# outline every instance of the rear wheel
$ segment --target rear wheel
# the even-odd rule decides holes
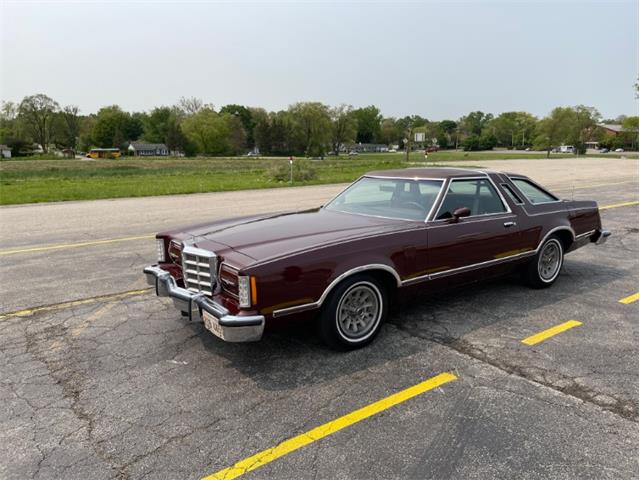
[[[322,340],[331,347],[344,350],[360,348],[371,342],[379,332],[388,310],[388,295],[383,284],[370,275],[363,274],[351,276],[341,283],[332,291],[323,308],[319,320],[319,329]]]
[[[551,286],[556,280],[562,267],[564,258],[564,249],[561,241],[557,236],[553,235],[545,241],[532,261],[527,266],[524,273],[525,279],[528,285],[534,288],[545,288]]]

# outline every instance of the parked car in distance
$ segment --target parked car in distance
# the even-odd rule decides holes
[[[437,152],[439,151],[439,147],[437,146],[432,145],[432,146],[427,147],[425,151],[428,153]]]
[[[590,243],[603,244],[611,233],[603,229],[596,202],[562,200],[529,178],[518,174],[451,168],[414,168],[367,173],[322,207],[304,211],[258,215],[221,220],[156,234],[158,262],[143,269],[158,295],[172,298],[177,309],[190,318],[203,318],[206,329],[227,342],[259,341],[265,328],[297,315],[301,321],[313,313],[321,338],[332,347],[347,349],[363,347],[376,336],[389,312],[390,299],[400,290],[414,288],[437,290],[519,270],[527,284],[537,289],[551,286],[559,276],[565,254]]]
[[[599,151],[599,153],[608,153],[610,150],[607,148],[601,148]]]
[[[388,151],[388,153],[397,153],[397,149],[394,148],[390,148]]]
[[[247,157],[257,157],[261,156],[259,152],[253,151],[251,151],[246,154]]]
[[[571,145],[561,145],[552,149],[552,152],[557,153],[569,153],[574,154],[575,152],[575,147]]]
[[[619,152],[624,152],[624,149],[622,148],[618,148],[614,150],[616,151],[615,152],[621,153]]]
[[[349,151],[348,156],[356,156],[360,154],[356,151]]]

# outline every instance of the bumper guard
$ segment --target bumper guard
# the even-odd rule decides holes
[[[611,232],[607,230],[598,230],[594,236],[594,238],[593,242],[597,245],[601,245],[605,243],[611,235]]]
[[[196,293],[178,286],[175,280],[168,272],[155,265],[145,267],[143,271],[148,284],[155,287],[156,295],[162,297],[171,297],[175,306],[183,312],[187,313],[190,320],[202,318],[203,312],[207,312],[217,319],[222,332],[221,339],[230,342],[250,342],[260,340],[264,331],[265,319],[263,315],[239,316],[230,314],[229,310],[201,293]]]

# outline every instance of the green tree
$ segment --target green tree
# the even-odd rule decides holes
[[[233,104],[222,106],[219,113],[224,114],[226,113],[237,117],[241,122],[246,139],[243,148],[253,149],[255,146],[255,141],[253,133],[255,126],[255,121],[254,121],[251,109],[241,105]]]
[[[53,128],[55,116],[59,109],[58,103],[49,97],[43,94],[38,94],[25,97],[21,102],[18,108],[18,119],[24,126],[25,130],[33,141],[40,145],[45,153],[48,153],[48,148],[53,136]]]
[[[332,124],[328,106],[318,102],[300,102],[290,106],[288,110],[294,127],[296,146],[296,151],[307,156],[313,156],[324,155],[327,146],[331,139]]]
[[[175,117],[173,113],[172,108],[164,106],[162,107],[157,107],[151,110],[144,120],[143,129],[143,139],[151,143],[166,143],[167,137],[171,123]]]
[[[380,132],[382,117],[379,109],[372,105],[367,107],[356,109],[353,111],[357,124],[357,128],[356,141],[362,143],[372,143],[378,140]]]
[[[229,149],[228,139],[229,133],[229,129],[227,121],[225,117],[218,114],[213,110],[209,108],[203,108],[197,113],[185,119],[182,124],[182,128],[187,139],[194,144],[198,153],[209,155],[222,155],[228,153]]]
[[[457,129],[457,122],[450,120],[443,120],[438,123],[438,131],[437,135],[438,145],[442,148],[447,148],[451,146],[455,145],[456,141]]]
[[[225,123],[228,132],[227,143],[227,153],[234,155],[240,155],[246,150],[247,140],[247,135],[242,120],[239,116],[234,114],[224,113],[222,117]]]
[[[623,130],[622,135],[624,140],[625,146],[630,147],[637,150],[638,148],[639,120],[639,116],[632,116],[624,119],[622,123]]]
[[[534,148],[547,150],[548,154],[553,147],[564,144],[576,146],[576,153],[583,153],[585,149],[584,143],[590,138],[594,136],[600,116],[599,112],[594,108],[581,105],[573,107],[558,107],[553,110],[550,115],[539,122],[536,128],[536,132],[534,142]]]
[[[537,118],[526,112],[504,112],[487,123],[485,129],[495,136],[497,145],[505,147],[512,147],[530,145],[537,122]]]
[[[145,118],[143,114],[130,114],[121,110],[120,106],[115,105],[107,107],[103,107],[98,112],[93,123],[92,135],[92,143],[99,147],[110,148],[114,147],[123,148],[128,141],[137,140],[142,134],[144,130],[143,125]]]
[[[383,119],[381,123],[379,137],[379,142],[385,144],[389,145],[395,143],[401,143],[402,138],[401,131],[397,123],[396,119],[391,117]]]
[[[77,106],[70,105],[65,107],[57,114],[57,127],[55,128],[56,132],[57,143],[69,148],[75,150],[77,146],[80,133],[82,119],[79,113],[79,107]]]
[[[336,156],[339,155],[340,151],[343,146],[354,142],[357,132],[357,122],[355,117],[353,114],[353,108],[343,104],[330,110],[331,122],[331,147]]]
[[[471,134],[466,137],[462,142],[462,147],[464,151],[476,151],[480,150],[480,136],[475,134]]]
[[[458,122],[458,127],[461,133],[468,135],[475,135],[480,136],[482,132],[489,122],[493,119],[493,115],[489,113],[485,113],[481,111],[475,111],[461,118]]]

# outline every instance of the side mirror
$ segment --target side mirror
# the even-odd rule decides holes
[[[458,222],[460,218],[466,217],[470,216],[471,213],[469,208],[465,207],[459,207],[454,210],[452,216],[453,214],[453,218],[452,221],[454,222]]]

